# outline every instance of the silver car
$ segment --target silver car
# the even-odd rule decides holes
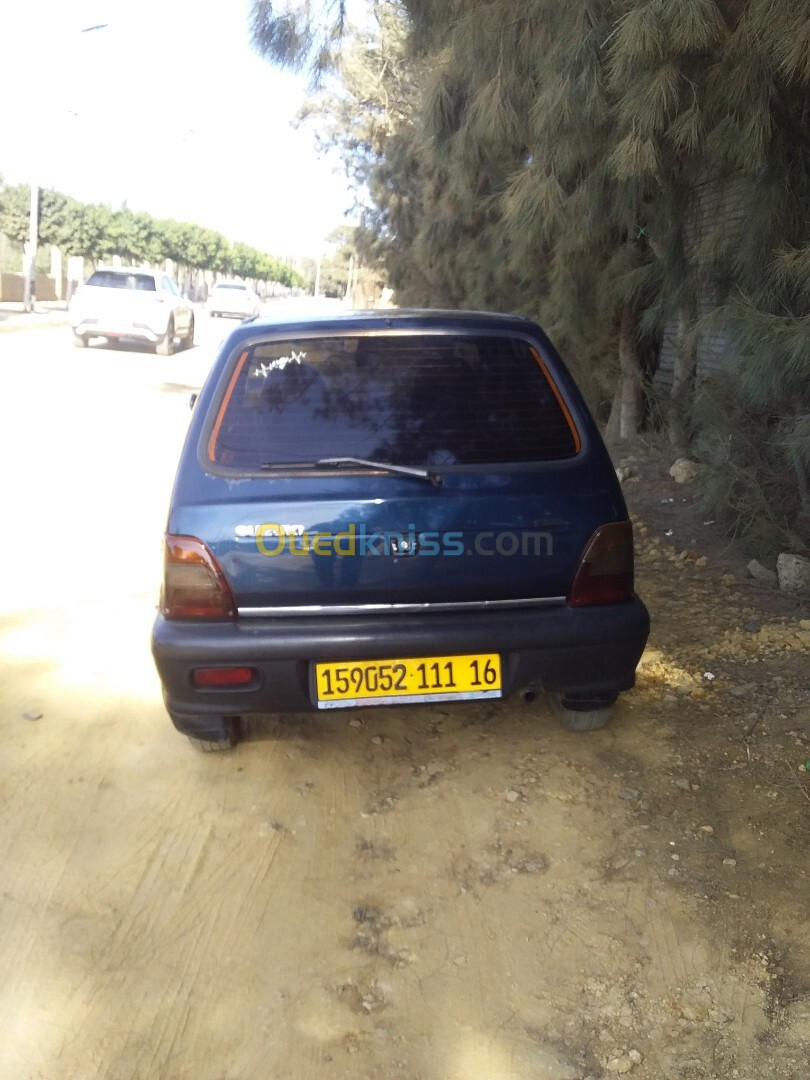
[[[192,348],[194,340],[194,310],[192,304],[182,296],[176,282],[164,271],[130,268],[98,268],[72,296],[68,310],[76,347],[87,347],[90,337],[103,337],[109,342],[126,339],[141,341],[154,345],[160,355],[171,355],[179,338],[181,348]]]
[[[260,298],[250,285],[244,282],[224,281],[215,284],[209,296],[208,305],[209,314],[214,317],[221,316],[233,316],[243,319],[257,317],[260,313]]]

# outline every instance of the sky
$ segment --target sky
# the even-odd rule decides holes
[[[196,223],[274,255],[316,255],[330,231],[354,220],[345,214],[352,204],[340,162],[317,157],[312,128],[291,126],[306,93],[306,78],[274,69],[248,47],[248,0],[40,0],[10,5],[4,10],[0,77],[4,117],[0,134],[0,176],[12,183],[35,181],[86,202],[100,202]],[[82,33],[83,29],[100,23],[106,27]]]

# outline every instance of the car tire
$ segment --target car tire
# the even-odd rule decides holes
[[[202,752],[215,752],[232,749],[238,744],[238,739],[233,739],[228,738],[220,740],[205,740],[189,735],[187,737],[192,746],[196,749]]]
[[[203,752],[211,752],[231,749],[239,743],[241,736],[241,719],[237,716],[208,716],[180,715],[171,713],[170,717],[176,729],[187,736],[192,745]]]
[[[75,348],[87,348],[89,344],[89,340],[87,336],[73,332],[73,343]]]
[[[190,319],[190,323],[188,331],[183,341],[183,350],[189,350],[193,348],[194,344],[195,322],[193,314]]]
[[[169,319],[167,330],[163,338],[158,341],[155,348],[158,355],[167,356],[172,356],[174,349],[175,328],[173,319]]]
[[[556,693],[548,693],[548,699],[552,711],[566,731],[577,732],[598,730],[606,726],[611,719],[615,698],[603,700],[584,698]]]

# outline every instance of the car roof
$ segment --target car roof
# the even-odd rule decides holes
[[[221,286],[230,287],[250,288],[249,283],[237,281],[229,279],[224,279],[219,281],[215,282],[213,288],[223,287]]]
[[[260,317],[243,323],[232,332],[231,341],[239,341],[256,336],[258,331],[274,334],[346,334],[395,329],[406,330],[443,329],[449,331],[495,331],[516,330],[538,332],[539,328],[524,316],[502,313],[462,310],[405,308],[407,309],[362,309],[311,315],[279,317]]]
[[[167,271],[156,270],[152,268],[135,266],[123,267],[101,265],[95,268],[93,272],[100,272],[126,275],[130,275],[134,273],[151,275],[152,276],[162,276]]]

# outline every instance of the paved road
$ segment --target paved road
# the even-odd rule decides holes
[[[700,882],[704,859],[726,879],[720,831],[726,808],[714,805],[708,780],[690,824],[673,822],[669,773],[683,760],[668,680],[687,678],[675,649],[662,655],[606,731],[576,738],[557,729],[542,704],[530,709],[517,702],[361,711],[334,716],[265,718],[230,755],[199,755],[173,730],[164,712],[147,645],[160,575],[160,541],[173,469],[188,421],[188,393],[203,380],[225,323],[200,321],[196,349],[166,359],[133,348],[74,350],[66,328],[0,335],[0,450],[3,516],[0,545],[0,1080],[575,1080],[632,1070],[634,1078],[788,1078],[797,1059],[807,1066],[799,1012],[784,1030],[760,964],[762,906],[740,900],[745,874],[723,891]],[[695,830],[713,822],[717,839]]]

